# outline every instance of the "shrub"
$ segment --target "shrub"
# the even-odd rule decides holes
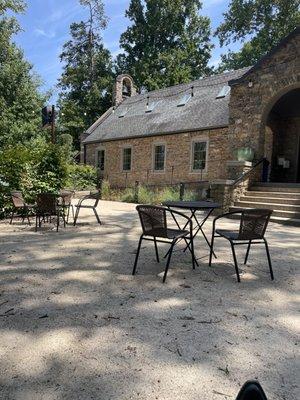
[[[66,182],[66,187],[71,188],[76,190],[80,190],[95,189],[97,184],[97,170],[93,167],[88,165],[84,165],[70,164],[67,169],[68,176]]]
[[[37,193],[44,192],[49,192],[56,193],[64,186],[67,175],[67,167],[62,149],[58,146],[51,143],[47,143],[45,138],[40,137],[32,140],[25,145],[18,145],[6,147],[0,151],[0,180],[7,184],[0,186],[0,210],[3,217],[11,207],[11,199],[10,194],[12,190],[21,190],[26,201],[33,201]]]

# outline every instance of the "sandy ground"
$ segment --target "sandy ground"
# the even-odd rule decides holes
[[[197,256],[202,257],[200,267],[192,271],[189,254],[177,251],[165,286],[161,280],[164,263],[156,264],[153,245],[149,242],[143,246],[137,275],[132,277],[131,272],[140,230],[136,213],[133,205],[102,201],[98,207],[104,225],[98,226],[90,213],[82,216],[77,227],[69,226],[57,233],[48,227],[37,233],[27,226],[16,223],[12,226],[2,221],[0,227],[0,398],[7,400],[73,400],[80,399],[127,400],[131,399],[190,400],[235,399],[240,386],[248,379],[258,378],[271,400],[299,400],[299,374],[297,334],[299,330],[296,277],[300,262],[299,228],[270,224],[267,236],[274,265],[275,281],[270,280],[263,246],[257,246],[250,254],[249,265],[243,266],[244,248],[238,248],[238,256],[243,273],[241,284],[236,283],[230,250],[226,241],[219,239],[216,247],[218,258],[212,269],[208,267],[207,248],[202,238],[196,241]],[[222,226],[231,227],[235,221],[225,221]],[[212,225],[210,220],[205,229],[209,233]]]

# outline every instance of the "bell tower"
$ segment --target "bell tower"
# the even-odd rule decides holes
[[[131,76],[127,74],[122,74],[117,77],[116,80],[113,93],[113,106],[117,106],[124,100],[128,97],[132,97],[133,96],[137,93],[133,80]]]

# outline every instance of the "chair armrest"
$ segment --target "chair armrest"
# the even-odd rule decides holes
[[[216,223],[219,219],[232,215],[237,214],[241,214],[242,212],[242,210],[238,210],[236,211],[228,212],[220,215],[214,218],[213,223],[212,234],[214,235]]]

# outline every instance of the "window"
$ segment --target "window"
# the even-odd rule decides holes
[[[125,147],[127,148],[123,148],[123,159],[122,157],[123,163],[123,171],[129,171],[131,170],[132,154],[132,148],[130,147]]]
[[[229,94],[231,90],[230,86],[226,85],[228,86],[223,86],[222,88],[216,97],[216,99],[224,98],[225,97]]]
[[[194,143],[193,141],[192,152],[192,168],[194,171],[207,169],[206,168],[207,147],[207,142],[205,141],[195,141]]]
[[[164,171],[165,167],[165,145],[161,144],[154,146],[154,171]]]
[[[105,165],[105,150],[103,149],[99,150],[98,149],[97,156],[97,167],[98,167],[100,171],[104,171]]]
[[[150,103],[147,107],[147,108],[145,112],[147,113],[151,113],[161,102],[161,100],[157,101],[154,101]]]
[[[185,94],[180,100],[178,104],[177,103],[177,107],[182,107],[186,105],[190,100],[192,96],[191,94]]]
[[[127,114],[128,110],[128,108],[124,107],[121,111],[119,115],[118,114],[118,118],[122,118]]]

